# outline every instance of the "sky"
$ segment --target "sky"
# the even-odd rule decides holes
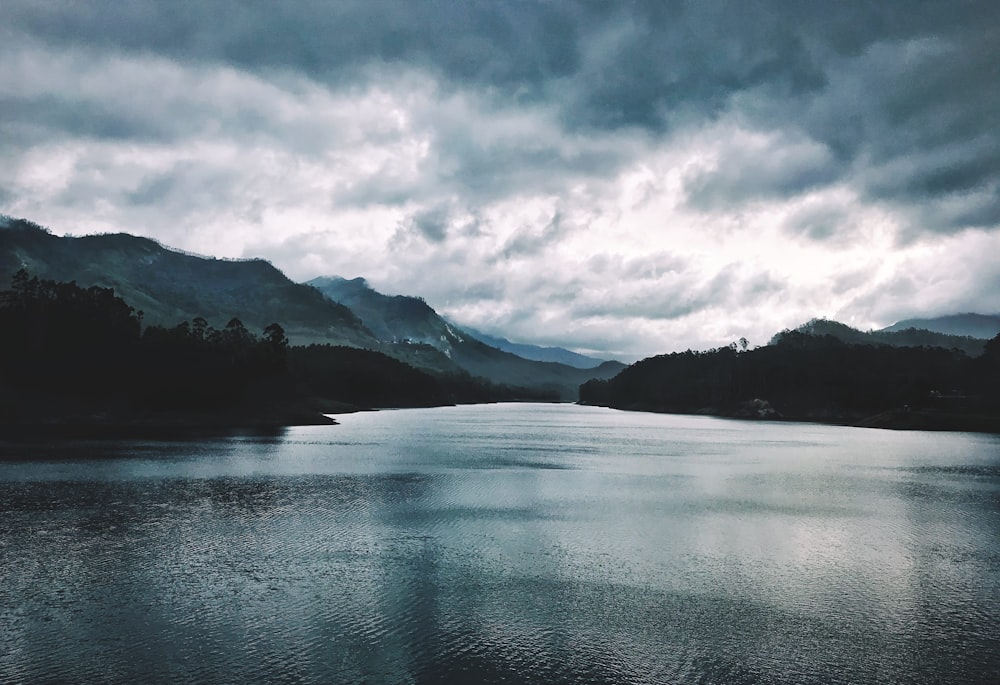
[[[816,1],[533,0],[129,1],[2,0],[0,21],[0,213],[41,223],[59,235],[123,232],[152,237],[169,246],[216,257],[265,257],[297,282],[323,275],[362,276],[383,293],[418,295],[451,320],[514,340],[627,359],[686,349],[709,349],[746,337],[753,346],[815,317],[832,318],[867,331],[911,316],[1000,311],[1000,7],[996,0]]]

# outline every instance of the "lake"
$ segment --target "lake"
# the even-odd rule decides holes
[[[905,432],[635,413],[572,405],[504,404],[363,413],[340,416],[341,425],[291,428],[271,434],[141,440],[0,441],[0,683],[80,682],[269,683],[1000,683],[1000,436]]]

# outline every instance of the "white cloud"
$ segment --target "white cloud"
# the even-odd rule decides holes
[[[331,79],[286,63],[259,69],[221,58],[185,60],[165,53],[51,45],[14,37],[0,48],[0,97],[14,105],[0,127],[2,211],[72,233],[129,231],[193,252],[229,257],[264,256],[299,281],[322,275],[364,276],[381,291],[419,295],[454,320],[514,339],[627,357],[724,345],[744,335],[756,344],[815,316],[831,316],[864,328],[885,325],[898,318],[966,309],[1000,311],[998,270],[986,255],[997,254],[998,184],[987,149],[996,134],[982,131],[915,150],[907,146],[930,139],[930,126],[898,134],[891,129],[884,90],[906,99],[913,89],[892,82],[951,55],[955,44],[947,40],[883,40],[856,52],[789,44],[789,56],[824,58],[822,78],[790,91],[785,83],[818,68],[809,64],[771,64],[777,81],[719,67],[710,78],[745,77],[746,84],[704,93],[679,70],[676,82],[678,105],[666,123],[641,123],[669,106],[669,97],[625,103],[626,96],[643,97],[643,79],[668,93],[657,64],[619,93],[613,80],[590,84],[587,77],[614,75],[616,54],[632,45],[641,24],[625,21],[593,30],[611,42],[581,48],[579,78],[566,73],[516,91],[481,78],[450,79],[445,68],[368,60]],[[605,103],[622,122],[597,126],[601,109],[587,98],[617,94],[623,101]],[[636,48],[630,59],[641,65],[647,54]],[[949,103],[926,111],[957,113]],[[912,200],[921,186],[930,197]]]

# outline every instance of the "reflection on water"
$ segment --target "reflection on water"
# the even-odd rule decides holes
[[[893,432],[638,414],[560,405],[500,405],[358,414],[341,417],[342,425],[294,428],[279,434],[166,440],[9,442],[0,446],[0,683],[65,682],[628,683],[996,683],[1000,674],[1000,439],[989,436]]]

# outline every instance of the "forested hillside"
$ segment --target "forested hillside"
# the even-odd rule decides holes
[[[0,283],[7,283],[20,268],[42,279],[111,289],[142,314],[145,323],[166,326],[200,317],[219,328],[235,317],[257,331],[275,321],[281,322],[293,344],[322,343],[369,347],[376,345],[373,336],[347,307],[332,301],[309,286],[295,283],[265,260],[225,260],[197,256],[170,249],[150,239],[124,234],[71,237],[54,236],[36,224],[20,219],[8,219],[0,230]]]
[[[144,325],[137,311],[109,289],[40,279],[20,270],[9,288],[0,293],[0,425],[28,427],[46,424],[55,427],[107,425],[281,425],[327,421],[321,414],[376,407],[433,406],[452,403],[526,399],[554,399],[543,392],[495,385],[463,373],[429,374],[375,351],[333,346],[291,347],[281,324],[271,323],[256,335],[235,316],[222,328],[213,328],[203,316],[168,327]]]
[[[581,387],[581,402],[625,409],[686,413],[702,413],[759,418],[780,418],[855,423],[885,412],[922,412],[935,427],[1000,430],[1000,335],[987,343],[981,357],[971,358],[959,350],[928,347],[898,347],[848,344],[832,336],[817,336],[799,332],[785,332],[772,345],[740,352],[732,346],[704,352],[684,352],[653,357],[635,363],[610,381],[590,381]]]

